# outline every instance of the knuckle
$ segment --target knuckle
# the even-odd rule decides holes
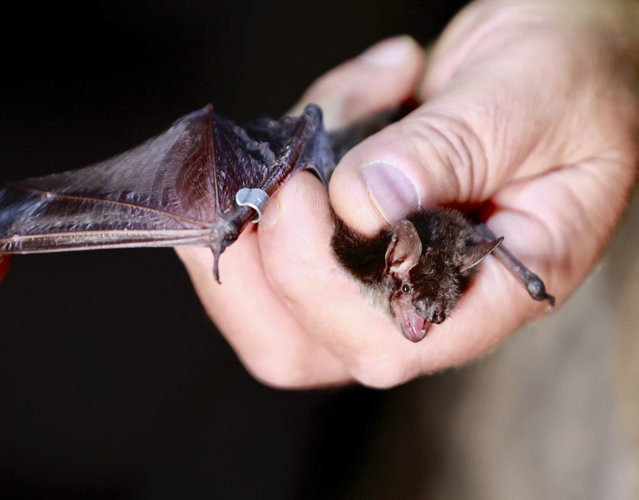
[[[290,389],[305,387],[312,385],[316,382],[313,378],[313,374],[308,368],[308,363],[304,362],[304,358],[297,348],[282,348],[281,346],[276,349],[269,349],[261,352],[259,357],[244,361],[244,365],[255,379],[268,386],[277,388]]]
[[[286,269],[267,269],[266,274],[269,284],[290,310],[304,306],[308,299],[307,282],[303,273],[304,266],[296,266],[290,264]]]
[[[442,113],[430,111],[414,118],[404,120],[402,132],[412,146],[414,155],[421,165],[431,167],[435,165],[440,166],[443,172],[448,175],[447,182],[453,182],[457,190],[459,201],[476,199],[484,195],[487,182],[486,175],[488,162],[484,143],[473,127],[462,118]]]
[[[368,387],[379,389],[386,389],[395,387],[419,375],[419,370],[411,363],[407,363],[392,356],[385,354],[381,356],[357,356],[351,364],[349,372],[359,383]]]
[[[350,77],[351,71],[348,71],[350,67],[348,63],[344,63],[336,68],[322,75],[311,83],[304,95],[307,98],[315,96],[323,96],[330,95],[342,92],[348,89],[344,82]]]

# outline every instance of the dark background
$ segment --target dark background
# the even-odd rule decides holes
[[[433,433],[446,417],[449,379],[441,376],[424,379],[387,392],[352,387],[339,391],[279,391],[262,386],[249,376],[204,313],[179,260],[170,249],[105,251],[13,257],[8,276],[0,289],[0,498],[412,498],[430,475],[437,475],[438,449],[423,428],[424,413],[412,403],[418,394],[422,407],[432,407]],[[275,117],[286,111],[317,76],[384,37],[408,32],[423,43],[432,40],[465,1],[330,1],[294,4],[287,2],[154,2],[138,0],[123,2],[52,3],[45,7],[3,8],[2,59],[0,86],[0,182],[81,167],[119,153],[158,133],[179,116],[213,102],[220,113],[239,122],[267,113]]]

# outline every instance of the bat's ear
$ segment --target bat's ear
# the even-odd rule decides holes
[[[502,237],[490,242],[476,244],[469,247],[463,255],[463,262],[461,268],[461,272],[466,271],[472,268],[478,264],[496,248],[505,238]]]
[[[406,220],[402,220],[393,227],[392,234],[392,238],[385,255],[386,271],[395,279],[401,281],[418,262],[422,252],[422,243],[415,227],[412,223]]]

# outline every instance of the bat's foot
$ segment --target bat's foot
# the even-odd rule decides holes
[[[536,274],[531,273],[526,279],[526,287],[530,296],[534,299],[538,301],[547,300],[551,308],[555,306],[555,297],[547,293],[545,286],[543,282]]]

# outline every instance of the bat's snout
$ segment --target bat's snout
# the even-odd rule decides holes
[[[421,341],[426,335],[430,327],[431,323],[422,317],[416,314],[407,313],[402,316],[400,323],[403,335],[410,341],[415,343]]]

